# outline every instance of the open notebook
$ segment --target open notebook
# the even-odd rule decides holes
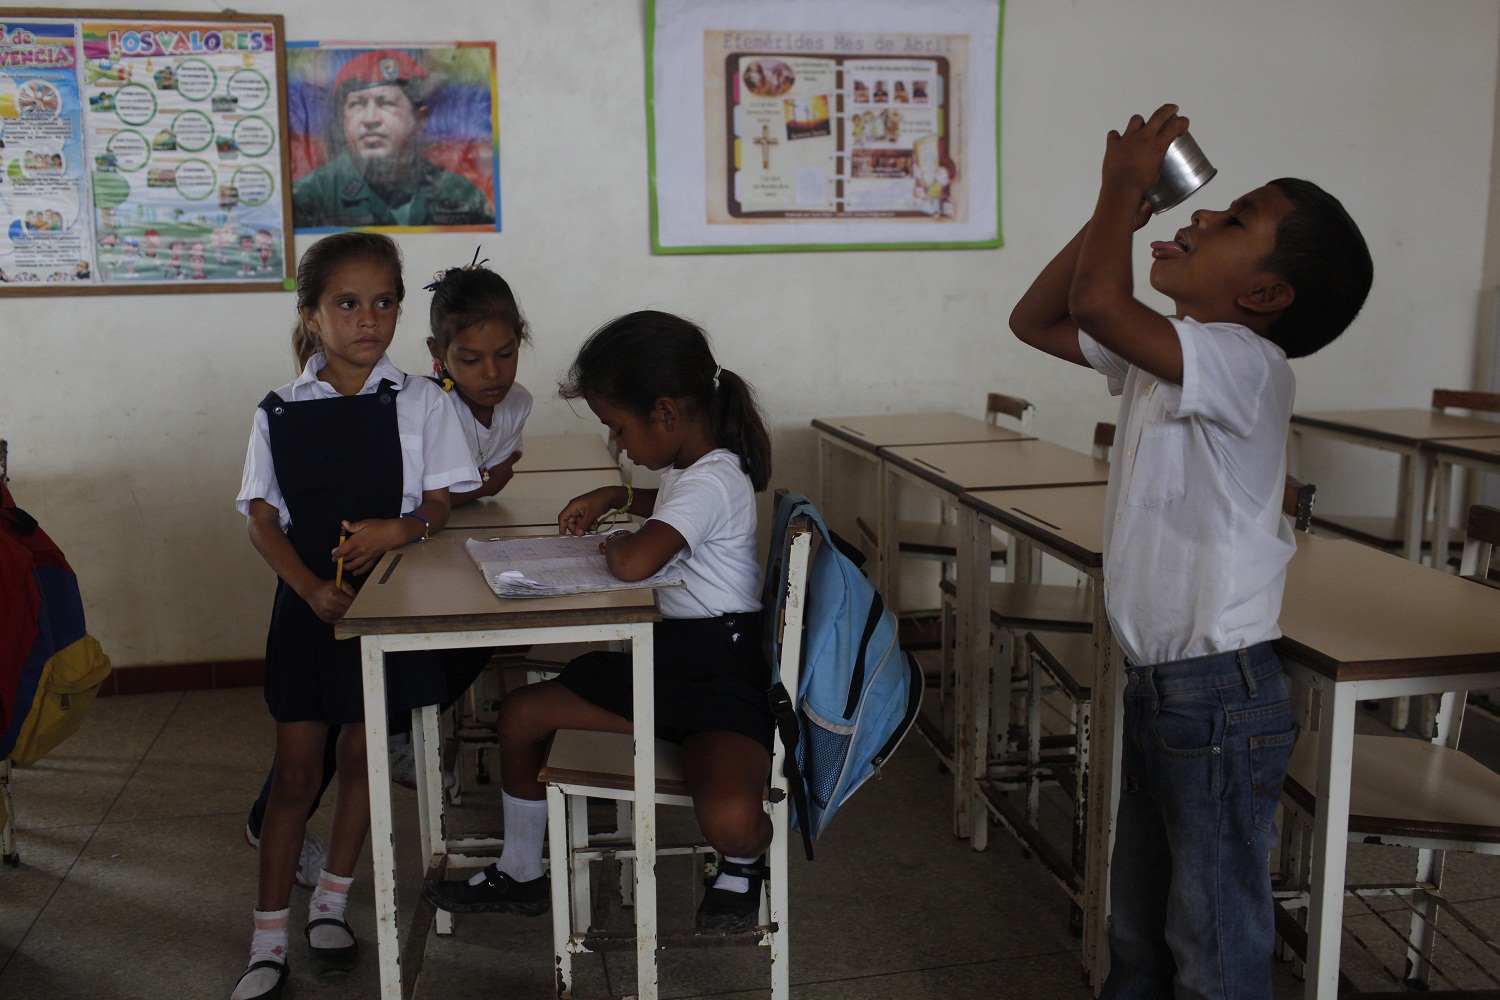
[[[674,559],[649,579],[631,582],[620,580],[611,573],[599,548],[602,535],[555,535],[483,541],[471,538],[465,542],[466,550],[495,594],[504,597],[544,597],[605,591],[682,586],[683,581]]]

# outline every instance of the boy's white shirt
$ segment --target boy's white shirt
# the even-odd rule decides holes
[[[1107,492],[1103,566],[1106,610],[1120,648],[1131,662],[1144,665],[1232,651],[1281,636],[1278,622],[1287,565],[1296,548],[1290,525],[1282,513],[1288,428],[1295,390],[1295,379],[1282,349],[1239,324],[1202,324],[1190,319],[1171,319],[1183,350],[1183,385],[1164,382],[1125,361],[1083,332],[1078,339],[1088,363],[1108,377],[1111,392],[1122,397]]]
[[[403,466],[402,513],[413,511],[422,502],[422,492],[446,487],[460,491],[475,490],[480,484],[473,454],[469,451],[456,416],[440,387],[426,378],[408,378],[383,354],[357,395],[374,393],[382,379],[388,379],[398,386],[396,405]],[[248,514],[250,501],[259,498],[278,509],[283,530],[290,524],[290,516],[278,486],[271,452],[268,415],[257,406],[236,505],[241,514]],[[297,402],[338,397],[338,390],[316,377],[324,365],[324,354],[313,354],[297,379],[275,390],[284,402]]]
[[[657,606],[665,618],[703,618],[760,609],[761,568],[758,557],[758,523],[754,488],[737,455],[725,448],[714,449],[686,469],[669,469],[663,472],[651,519],[660,521],[676,529],[688,543],[676,559],[686,586],[657,590]]]

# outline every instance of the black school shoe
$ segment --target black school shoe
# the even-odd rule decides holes
[[[283,994],[283,990],[290,973],[289,963],[266,959],[252,963],[240,977],[240,981],[260,969],[279,969],[278,976],[270,988],[252,998],[252,1000],[278,1000]]]
[[[311,968],[315,975],[323,977],[352,971],[357,966],[359,949],[357,940],[352,940],[350,945],[339,947],[318,947],[311,944],[312,931],[317,927],[326,925],[339,927],[353,939],[354,935],[348,924],[343,920],[331,917],[322,917],[308,921],[305,927]]]
[[[448,880],[423,882],[423,895],[438,907],[452,913],[474,913],[503,912],[529,916],[541,916],[550,910],[550,883],[546,875],[524,882],[518,882],[492,864],[483,870],[484,880],[472,886],[466,880]]]
[[[719,863],[719,874],[746,877],[749,883],[748,890],[742,893],[713,887],[711,879],[696,916],[696,925],[699,930],[718,933],[735,933],[749,930],[757,926],[760,908],[762,883],[769,878],[769,870],[763,854],[756,862],[746,865],[729,861],[721,856]]]

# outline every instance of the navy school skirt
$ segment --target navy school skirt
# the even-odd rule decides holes
[[[775,724],[766,700],[771,674],[761,644],[761,613],[743,612],[713,618],[661,620],[653,625],[656,729],[657,737],[679,744],[689,735],[707,731],[728,731],[743,734],[771,750]],[[556,680],[581,698],[628,720],[633,719],[631,660],[630,652],[590,652],[570,662]]]

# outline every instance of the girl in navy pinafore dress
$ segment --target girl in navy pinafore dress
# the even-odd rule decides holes
[[[304,367],[299,378],[264,398],[257,410],[238,504],[247,517],[251,541],[279,578],[267,642],[265,695],[277,727],[277,765],[260,837],[260,876],[250,963],[232,993],[232,1000],[280,996],[287,978],[289,901],[310,806],[319,792],[324,748],[330,726],[342,725],[338,741],[339,788],[326,859],[311,901],[306,929],[311,965],[318,974],[348,971],[357,960],[357,944],[343,916],[352,874],[368,832],[369,814],[363,726],[363,702],[357,641],[334,639],[333,626],[347,610],[367,572],[391,548],[421,540],[445,525],[449,514],[449,488],[470,490],[479,482],[454,415],[438,387],[423,377],[409,379],[386,358],[404,293],[399,252],[389,237],[352,231],[328,237],[308,248],[298,267],[298,318],[293,341]],[[443,668],[434,654],[417,653],[391,665],[387,694],[393,711],[439,702],[444,694]]]

